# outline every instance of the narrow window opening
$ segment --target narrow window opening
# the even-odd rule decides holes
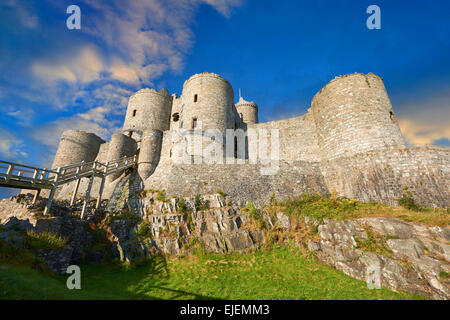
[[[393,112],[391,110],[390,112],[390,118],[394,123],[398,123],[397,122],[396,118]]]
[[[193,118],[192,123],[192,129],[196,128],[197,126],[197,118]]]
[[[128,137],[132,137],[133,132],[131,130],[128,134]]]
[[[234,138],[234,157],[237,158],[238,156],[238,143],[236,135]]]
[[[194,102],[197,102],[198,100],[198,96],[196,93],[194,96]]]
[[[137,110],[133,110],[133,112],[132,116],[135,117],[136,115]]]
[[[175,122],[179,121],[180,115],[179,117],[179,113],[174,113],[172,116],[174,122]]]

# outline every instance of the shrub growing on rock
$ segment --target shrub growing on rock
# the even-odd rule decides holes
[[[405,188],[402,197],[398,199],[398,204],[406,209],[416,211],[421,211],[423,210],[415,201],[412,194],[408,189],[409,188]]]
[[[33,250],[37,250],[41,249],[46,250],[51,250],[64,249],[66,246],[66,239],[65,239],[58,235],[49,233],[50,232],[44,232],[38,233],[34,231],[27,231],[24,239],[24,243],[26,247]]]

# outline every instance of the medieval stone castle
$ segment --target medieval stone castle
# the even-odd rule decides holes
[[[382,202],[395,205],[406,187],[422,205],[446,207],[450,206],[450,150],[446,148],[430,147],[407,147],[397,122],[396,117],[382,79],[374,74],[352,74],[335,78],[314,96],[309,110],[305,115],[289,119],[263,123],[258,123],[258,105],[241,99],[235,105],[233,88],[228,81],[214,73],[202,73],[191,76],[184,84],[181,96],[172,95],[166,90],[142,89],[130,97],[122,133],[114,133],[108,143],[91,133],[76,130],[64,131],[52,168],[96,160],[104,162],[126,156],[137,155],[137,171],[133,173],[121,173],[108,177],[106,194],[112,195],[124,180],[133,176],[128,185],[134,184],[134,188],[166,190],[167,194],[189,196],[223,191],[241,204],[249,200],[261,205],[267,201],[272,193],[281,198],[293,197],[305,192],[334,193],[363,201]],[[204,132],[215,129],[225,137],[227,130],[248,132],[252,129],[278,129],[279,151],[277,155],[279,169],[272,175],[261,175],[261,163],[249,161],[249,150],[257,147],[257,139],[246,138],[243,152],[235,152],[232,156],[242,161],[238,163],[210,163],[194,160],[203,155],[187,147],[180,152],[193,159],[191,163],[178,163],[172,160],[180,150],[176,149],[175,133],[183,129],[187,134],[185,140],[193,139],[200,128]],[[201,144],[218,144],[225,149],[226,141],[202,135]],[[58,193],[60,198],[68,197],[71,186],[62,186]]]

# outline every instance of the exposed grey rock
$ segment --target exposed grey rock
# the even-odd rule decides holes
[[[379,284],[392,290],[421,294],[434,299],[450,299],[449,281],[442,278],[441,273],[450,273],[449,257],[448,228],[430,227],[418,224],[408,223],[392,218],[365,218],[354,220],[319,220],[306,218],[305,222],[310,228],[316,227],[320,239],[310,240],[307,245],[308,249],[314,251],[320,261],[356,278],[375,286]],[[148,224],[151,236],[144,239],[136,238],[137,220],[115,220],[110,224],[108,236],[113,254],[125,261],[132,261],[137,258],[148,257],[156,253],[175,255],[185,253],[192,241],[197,239],[207,251],[213,252],[246,251],[256,247],[264,241],[264,231],[254,229],[248,216],[237,207],[224,206],[221,197],[215,196],[201,200],[210,205],[208,210],[196,211],[194,198],[186,199],[187,213],[177,213],[177,198],[164,201],[143,199],[145,213],[142,220]],[[99,263],[102,259],[102,252],[88,250],[93,240],[93,236],[89,230],[89,222],[73,219],[63,215],[45,218],[31,214],[25,219],[23,204],[15,201],[3,202],[2,207],[11,207],[12,211],[0,211],[0,221],[6,223],[0,233],[0,238],[11,245],[21,246],[22,238],[15,237],[26,230],[57,232],[67,239],[68,248],[63,250],[36,250],[35,254],[43,258],[50,269],[60,273],[64,271],[68,264],[80,261],[84,256],[89,263]],[[292,229],[288,216],[279,212],[275,223],[284,229]],[[369,252],[370,247],[361,246],[361,240],[375,241],[374,246],[385,247],[383,251]],[[268,228],[274,227],[268,213],[263,211],[263,218]]]
[[[363,227],[355,221],[347,221],[325,220],[323,224],[318,226],[318,230],[319,234],[323,239],[328,241],[332,243],[339,243],[347,248],[352,248],[356,247],[356,241],[355,237],[362,239],[367,239],[367,235]]]
[[[308,249],[311,251],[317,251],[321,249],[320,244],[317,243],[310,240],[309,240],[307,244]]]
[[[450,241],[450,228],[446,227],[444,228],[438,226],[434,227],[428,228],[433,237],[439,240],[441,240]]]
[[[290,221],[289,217],[281,212],[277,212],[276,214],[278,226],[279,225],[282,229],[287,230],[290,228]]]
[[[415,230],[412,225],[400,220],[394,218],[384,217],[378,217],[376,218],[362,218],[357,220],[374,230],[376,232],[384,236],[394,236],[403,239],[411,238],[415,234]]]
[[[420,258],[424,253],[424,248],[425,248],[423,244],[420,240],[416,239],[390,239],[386,241],[388,248],[392,250],[394,254],[400,257],[411,258],[411,259]]]
[[[304,219],[304,220],[307,225],[317,227],[320,223],[321,222],[317,219],[310,217],[306,216]]]
[[[404,291],[414,294],[424,295],[433,299],[450,299],[449,281],[441,278],[441,272],[448,272],[450,268],[448,260],[448,246],[444,239],[445,229],[411,224],[391,218],[362,218],[364,219],[338,221],[326,220],[318,226],[320,242],[308,241],[308,248],[316,253],[319,260],[353,277],[367,282],[373,285],[377,283],[384,287],[396,291]],[[374,233],[380,235],[376,240],[379,246],[385,244],[387,249],[393,250],[391,255],[385,255],[359,250],[353,239],[368,239],[363,228],[370,228]],[[388,239],[395,236],[401,239]]]

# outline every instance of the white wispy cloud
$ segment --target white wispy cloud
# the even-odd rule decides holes
[[[18,106],[16,105],[14,106],[5,107],[5,109],[4,114],[14,119],[16,124],[22,125],[25,126],[30,125],[34,117],[35,113],[35,112],[32,107],[24,106]]]
[[[43,96],[47,96],[53,107],[63,109],[81,99],[88,109],[71,116],[52,121],[31,130],[31,136],[38,136],[40,141],[55,150],[62,132],[71,129],[78,129],[93,132],[106,139],[115,131],[120,131],[121,121],[111,121],[111,115],[123,116],[129,96],[134,92],[129,90],[130,86],[138,88],[145,86],[154,86],[154,81],[167,72],[179,72],[183,69],[186,57],[194,42],[194,35],[191,29],[196,9],[203,4],[212,6],[225,17],[229,17],[234,9],[241,4],[241,0],[135,0],[131,1],[115,0],[102,1],[94,0],[80,0],[78,4],[82,12],[82,31],[89,39],[85,45],[77,46],[57,55],[38,57],[31,63],[30,70],[37,81]],[[92,10],[82,10],[88,6]],[[54,0],[55,5],[62,5]]]
[[[39,142],[49,147],[52,152],[56,151],[56,148],[59,142],[61,134],[66,130],[75,129],[83,130],[89,132],[95,133],[100,137],[104,139],[108,138],[111,133],[110,129],[106,128],[102,125],[104,122],[104,117],[103,110],[94,109],[84,114],[77,114],[73,116],[59,119],[49,123],[33,128],[30,133],[31,136],[39,137]]]
[[[214,7],[214,8],[225,16],[228,17],[232,14],[233,9],[242,5],[242,1],[240,0],[201,0],[204,2]]]
[[[15,137],[15,135],[8,131],[0,128],[0,154],[3,158],[8,159],[20,159],[27,158],[28,154],[25,150],[24,144],[22,140]]]
[[[196,8],[203,3],[211,5],[226,17],[229,17],[233,9],[241,4],[241,0],[135,0],[131,1],[113,0],[106,1],[90,0],[81,0],[80,7],[87,6],[93,8],[83,20],[82,28],[83,32],[97,39],[103,50],[92,45],[74,50],[74,54],[69,55],[65,53],[55,62],[53,57],[50,61],[42,58],[34,62],[31,67],[34,75],[47,81],[88,82],[99,80],[104,72],[103,79],[120,81],[127,84],[140,85],[151,85],[153,80],[159,77],[166,71],[179,72],[184,67],[185,55],[192,47],[194,40],[194,35],[190,28],[193,21]]]
[[[91,82],[100,79],[102,70],[105,68],[100,54],[91,45],[83,47],[73,55],[60,57],[59,61],[37,61],[32,64],[31,68],[33,73],[38,77],[43,80],[51,82],[58,81],[66,81],[70,83],[78,82],[83,83]]]

